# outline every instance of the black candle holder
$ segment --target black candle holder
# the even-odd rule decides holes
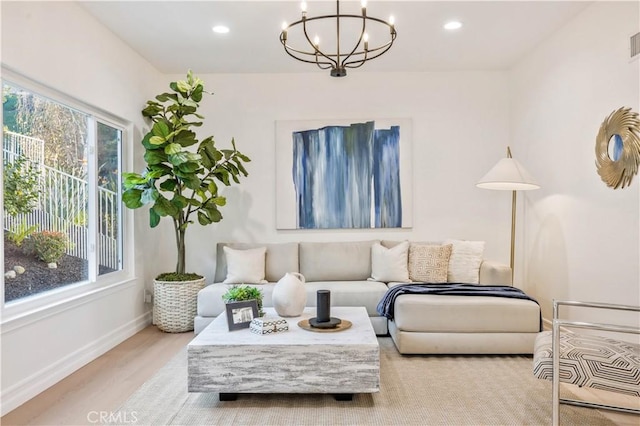
[[[317,290],[317,301],[316,305],[317,309],[317,317],[308,319],[311,327],[320,328],[336,328],[341,322],[341,320],[330,316],[330,290]]]

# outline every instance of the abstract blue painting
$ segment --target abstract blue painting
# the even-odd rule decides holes
[[[288,169],[288,161],[278,161],[278,229],[398,228],[410,226],[410,217],[404,210],[407,204],[404,200],[411,197],[409,184],[403,183],[404,178],[410,180],[411,175],[403,172],[401,141],[405,141],[404,148],[408,150],[407,137],[403,139],[405,128],[399,124],[381,126],[375,121],[353,122],[346,124],[325,125],[317,127],[277,126],[277,138],[286,138],[281,133],[288,131],[288,144],[279,141],[278,151],[288,151],[291,165]],[[294,217],[282,211],[281,203],[292,194],[294,198]],[[288,183],[283,181],[287,167],[292,188],[286,189]],[[278,152],[278,158],[284,158],[288,154]]]

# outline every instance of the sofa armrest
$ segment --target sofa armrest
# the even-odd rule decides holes
[[[494,261],[483,261],[480,266],[479,281],[480,284],[489,285],[512,285],[512,274],[510,266]]]

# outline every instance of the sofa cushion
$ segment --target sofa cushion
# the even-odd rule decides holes
[[[227,263],[227,274],[224,283],[234,283],[238,284],[243,283],[266,283],[265,279],[265,263],[266,247],[261,247],[252,249],[240,250],[233,249],[229,247],[223,247],[224,252]]]
[[[261,247],[266,247],[265,270],[265,279],[270,282],[276,282],[288,272],[299,272],[298,259],[298,243],[294,242],[292,243],[275,243],[269,244],[247,243],[218,243],[217,248],[215,282],[221,282],[226,279],[227,271],[227,265],[223,247],[227,246],[234,249],[249,249]]]
[[[379,316],[376,309],[378,303],[388,289],[385,283],[374,281],[320,281],[316,282],[308,282],[304,285],[307,289],[307,306],[316,306],[317,300],[317,290],[327,290],[331,291],[331,306],[362,306],[366,308],[369,315],[375,317]]]
[[[305,277],[307,282],[320,281],[364,281],[371,276],[371,247],[376,241],[361,241],[359,242],[333,242],[319,243],[303,242],[299,243],[300,271]]]
[[[455,283],[467,283],[478,284],[480,267],[483,257],[485,242],[480,241],[446,240],[444,244],[452,244],[452,250],[449,262],[447,282]]]
[[[452,246],[451,244],[443,245],[433,245],[419,244],[411,243],[409,250],[409,278],[413,281],[437,284],[447,282],[447,274]]]
[[[331,291],[331,306],[364,306],[370,316],[378,316],[376,309],[378,303],[387,290],[387,286],[383,283],[374,281],[327,281],[306,283],[307,299],[306,306],[316,306],[317,298],[317,290],[324,289]],[[224,312],[225,306],[222,296],[232,285],[228,284],[216,283],[207,286],[197,294],[197,314],[202,317],[215,317]],[[258,286],[263,295],[263,307],[273,307],[272,296],[275,283],[268,283]]]
[[[387,282],[392,281],[409,281],[408,262],[408,257],[409,243],[406,241],[391,248],[386,248],[377,242],[373,245],[371,250],[372,268],[372,272],[371,279],[375,281]]]

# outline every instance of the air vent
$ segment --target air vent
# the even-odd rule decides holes
[[[630,56],[632,59],[638,57],[640,54],[640,32],[630,37]]]

